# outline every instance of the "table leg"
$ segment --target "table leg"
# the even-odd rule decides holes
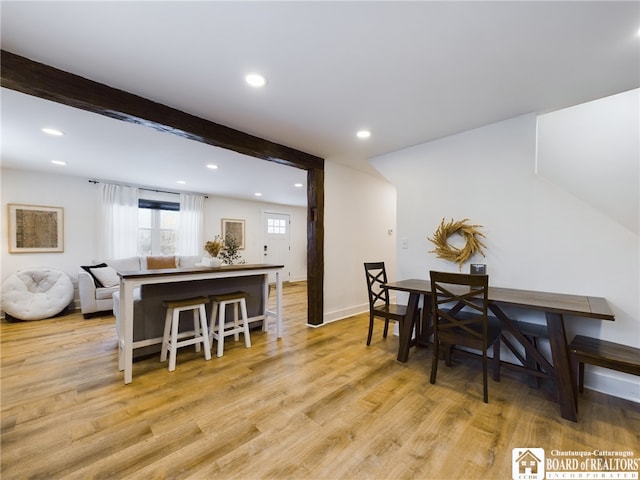
[[[494,303],[490,303],[489,308],[496,316],[501,321],[504,326],[525,349],[527,357],[533,359],[541,365],[543,370],[549,374],[555,377],[554,367],[522,333],[517,328],[509,317],[500,309],[498,305]]]
[[[263,280],[262,299],[263,303],[262,316],[263,316],[262,329],[263,332],[267,332],[267,328],[268,322],[270,316],[270,312],[268,307],[270,294],[270,289],[269,274],[263,274]]]
[[[277,322],[276,320],[277,328],[277,338],[282,338],[282,280],[280,275],[280,271],[276,271],[276,312]]]
[[[563,319],[561,314],[547,312],[546,317],[555,376],[556,383],[558,391],[558,400],[560,405],[561,415],[564,418],[576,422],[577,420],[576,396],[575,385],[573,381]]]
[[[552,357],[551,365],[513,324],[506,314],[495,304],[490,303],[489,308],[503,323],[520,343],[525,347],[529,356],[542,365],[543,370],[547,371],[554,377],[558,391],[558,400],[562,417],[572,421],[577,421],[576,395],[574,381],[573,383],[563,318],[561,314],[546,312],[546,318]]]
[[[133,354],[133,301],[133,287],[121,281],[120,288],[120,315],[123,320],[122,324],[123,328],[123,342],[121,342],[123,352],[121,353],[123,365],[119,365],[124,368],[124,383],[128,384],[132,382]]]
[[[414,322],[416,312],[417,312],[420,294],[411,292],[409,296],[407,307],[407,313],[405,317],[405,320],[400,323],[399,332],[399,347],[397,360],[404,363],[407,362]]]
[[[433,332],[431,296],[426,294],[422,294],[423,302],[420,321],[420,330],[415,333],[418,339],[418,345],[429,346]]]

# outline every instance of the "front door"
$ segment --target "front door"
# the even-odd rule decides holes
[[[263,212],[263,237],[264,241],[263,248],[263,263],[272,264],[283,264],[284,268],[281,274],[282,281],[289,281],[290,277],[290,215],[284,214],[269,212]],[[268,281],[275,282],[275,273],[271,273]]]

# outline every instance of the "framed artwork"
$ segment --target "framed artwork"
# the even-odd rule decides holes
[[[33,253],[64,252],[63,236],[64,228],[63,207],[55,207],[14,204],[8,204],[9,234],[9,253]]]
[[[245,249],[245,221],[237,219],[222,219],[222,235],[223,241],[229,235],[233,236],[236,240],[239,246],[239,250]]]

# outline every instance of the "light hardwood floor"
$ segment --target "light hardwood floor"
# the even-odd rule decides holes
[[[306,327],[306,287],[304,283],[285,286],[284,337],[278,341],[273,327],[266,333],[252,332],[253,348],[245,349],[242,341],[225,343],[225,356],[207,361],[189,347],[179,352],[175,373],[156,358],[135,362],[133,383],[125,386],[118,368],[113,316],[86,320],[78,313],[44,321],[1,324],[2,435],[0,472],[3,480],[35,478],[50,479],[97,478],[184,479],[511,479],[511,449],[519,447],[580,451],[625,449],[640,455],[640,407],[636,404],[587,390],[580,398],[578,423],[562,420],[553,397],[553,385],[544,384],[540,390],[529,389],[520,375],[505,370],[501,382],[489,382],[489,405],[482,403],[481,370],[477,359],[457,357],[453,368],[440,367],[436,385],[429,385],[430,349],[412,350],[407,365],[396,362],[397,336],[383,340],[379,321],[371,347],[365,346],[368,315],[360,315],[318,328]]]

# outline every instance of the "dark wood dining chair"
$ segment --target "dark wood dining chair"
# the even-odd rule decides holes
[[[390,303],[388,289],[381,287],[388,281],[384,262],[366,262],[364,266],[367,283],[369,302],[369,307],[370,317],[367,341],[367,345],[370,345],[372,337],[374,324],[374,319],[377,317],[384,319],[384,328],[383,337],[386,338],[388,333],[389,321],[395,321],[399,322],[404,320],[407,313],[407,309],[406,305]]]
[[[436,380],[440,351],[441,346],[450,349],[454,346],[461,346],[482,352],[483,384],[483,401],[488,404],[488,388],[487,381],[488,359],[487,350],[493,348],[493,379],[499,382],[500,370],[500,339],[501,329],[499,325],[489,321],[488,312],[488,275],[453,273],[430,271],[431,285],[432,315],[434,334],[434,347],[432,361],[430,384],[434,384]]]

